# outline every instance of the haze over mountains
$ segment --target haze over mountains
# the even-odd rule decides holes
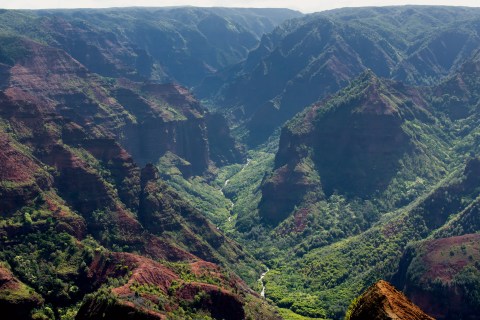
[[[429,318],[381,279],[391,282],[427,314],[438,319],[473,319],[480,309],[479,215],[480,177],[479,142],[480,8],[408,6],[398,7],[341,9],[306,15],[288,9],[150,8],[0,11],[0,306],[19,319],[221,319],[343,319],[352,301],[369,287],[368,291],[352,304],[347,317],[361,317],[361,306],[392,317],[412,311]],[[381,302],[384,296],[401,306],[390,310]]]
[[[334,93],[366,69],[370,69],[379,76],[402,81],[408,84],[430,84],[455,69],[478,48],[478,8],[433,8],[411,7],[402,10],[387,8],[343,9],[310,15],[302,19],[291,20],[263,38],[258,48],[251,52],[243,63],[218,75],[222,79],[213,90],[206,85],[197,89],[199,96],[216,94],[219,103],[227,107],[232,116],[246,121],[245,125],[251,133],[248,142],[255,145],[264,141],[279,126],[312,103]],[[237,94],[245,91],[254,92],[249,95]],[[205,83],[209,84],[215,80],[207,79]]]

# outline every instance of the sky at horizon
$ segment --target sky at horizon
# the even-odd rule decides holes
[[[307,13],[322,11],[336,8],[349,7],[374,6],[403,5],[411,4],[420,5],[444,5],[459,6],[480,7],[480,0],[375,0],[342,0],[332,1],[320,0],[316,1],[308,0],[230,0],[226,1],[216,0],[128,0],[22,0],[0,0],[0,8],[9,9],[47,9],[56,8],[97,8],[120,7],[145,6],[149,7],[180,6],[188,5],[206,7],[245,7],[288,8]]]

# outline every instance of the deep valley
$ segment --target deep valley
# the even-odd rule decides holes
[[[96,319],[351,319],[476,319],[480,305],[480,8],[425,6],[400,6],[339,9],[310,14],[285,9],[198,8],[194,7],[31,10],[0,10],[0,306],[11,319],[79,320]]]

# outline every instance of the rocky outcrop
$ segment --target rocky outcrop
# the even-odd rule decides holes
[[[129,279],[126,284],[118,288],[114,288],[114,292],[120,295],[130,292],[129,289],[133,284],[144,285],[153,285],[157,287],[166,294],[173,281],[179,280],[179,276],[161,264],[157,263],[152,260],[138,255],[127,253],[100,253],[95,255],[89,267],[88,277],[92,285],[97,288],[109,278],[120,278],[129,275]]]
[[[181,169],[185,176],[200,175],[208,168],[212,160],[214,164],[221,165],[243,161],[243,154],[231,137],[229,129],[223,116],[211,114],[184,88],[178,85],[147,83],[133,90],[123,89],[118,89],[115,95],[118,100],[137,120],[129,124],[122,130],[120,141],[139,164],[143,165],[150,162],[155,163],[168,152],[172,153],[187,161],[190,165]]]
[[[0,131],[0,207],[5,214],[11,214],[16,210],[29,203],[41,193],[42,188],[47,189],[52,182],[44,172],[39,163],[30,156],[21,151],[19,144],[18,144],[6,134]]]
[[[177,85],[162,85],[150,83],[139,87],[131,84],[133,90],[121,89],[116,91],[116,99],[135,117],[135,121],[127,125],[122,131],[120,141],[140,165],[144,165],[149,162],[156,163],[166,152],[172,152],[190,163],[189,171],[184,173],[188,175],[200,174],[207,169],[210,163],[208,138],[204,115],[206,111],[193,97],[186,89]]]
[[[163,320],[167,319],[166,316],[156,312],[147,310],[137,306],[133,303],[115,300],[115,297],[104,297],[106,298],[88,299],[85,302],[80,308],[75,318],[77,320],[94,320],[100,317],[108,319],[129,320]]]
[[[315,166],[311,161],[302,159],[292,160],[276,169],[262,181],[262,198],[259,207],[262,219],[267,223],[272,225],[276,225],[288,217],[292,212],[296,206],[301,206],[303,201],[307,197],[312,196],[312,200],[317,199],[322,199],[324,195],[319,177],[315,172]]]
[[[172,152],[185,160],[189,163],[188,167],[182,168],[185,176],[200,175],[209,167],[209,147],[206,134],[207,132],[203,119],[193,119],[189,121],[179,121],[165,122],[161,120],[150,119],[137,125],[125,128],[126,138],[121,142],[125,147],[141,165],[151,162],[156,162],[168,152]]]
[[[348,320],[427,320],[433,320],[433,318],[424,313],[420,308],[415,305],[399,291],[387,282],[383,281],[379,281],[366,290],[354,303],[349,311]]]
[[[26,102],[18,102],[13,99],[3,92],[0,92],[0,118],[4,119],[7,123],[0,126],[0,182],[0,206],[6,214],[11,214],[16,210],[26,205],[31,204],[34,199],[41,194],[42,190],[47,190],[53,185],[53,180],[47,169],[24,145],[31,145],[32,140],[41,141],[49,140],[49,136],[42,132],[43,122],[38,106],[34,104]]]
[[[159,174],[157,169],[151,164],[147,164],[141,173],[142,189],[140,200],[140,207],[138,215],[139,221],[153,234],[160,235],[165,232],[176,232],[178,239],[184,246],[188,247],[190,252],[203,259],[218,262],[214,250],[218,248],[228,241],[218,231],[200,212],[190,206],[180,198],[163,182],[159,180]]]
[[[152,164],[148,164],[142,169],[141,176],[141,182],[142,190],[140,198],[139,219],[151,232],[160,234],[165,231],[178,231],[182,229],[182,222],[180,221],[176,211],[172,206],[175,200],[167,194],[167,189],[164,184],[160,185],[158,171]],[[155,196],[159,194],[163,194],[162,199]]]
[[[61,195],[74,209],[83,214],[89,214],[98,209],[107,207],[113,204],[113,200],[106,185],[102,182],[102,177],[95,172],[80,158],[62,146],[56,145],[51,150],[49,156],[44,157],[44,161],[49,165],[57,169],[59,173],[59,175],[55,182],[55,184]]]
[[[224,116],[220,114],[211,113],[206,116],[207,138],[208,136],[210,157],[213,162],[218,166],[222,166],[234,163],[243,163],[246,161],[244,149],[238,145],[238,143],[232,138],[229,126]]]

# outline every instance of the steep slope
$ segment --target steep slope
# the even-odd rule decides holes
[[[75,319],[96,319],[103,314],[105,318],[128,319],[165,319],[169,317],[179,318],[192,316],[197,317],[201,316],[214,319],[244,319],[248,317],[262,319],[279,319],[270,309],[261,306],[262,301],[246,285],[242,280],[235,276],[222,274],[222,270],[214,264],[201,261],[190,263],[172,263],[162,264],[136,255],[125,253],[98,254],[94,257],[90,268],[89,279],[94,282],[103,282],[106,278],[117,279],[117,283],[111,287],[109,291],[103,290],[87,296]],[[260,312],[252,312],[255,308],[263,310]],[[118,268],[119,263],[122,267]]]
[[[242,251],[240,246],[224,236],[197,211],[161,182],[154,166],[148,166],[140,172],[130,156],[115,140],[102,133],[105,129],[92,123],[86,127],[64,118],[39,101],[27,101],[11,96],[11,89],[1,99],[2,131],[2,174],[1,193],[6,195],[1,225],[2,243],[1,260],[7,263],[15,274],[38,293],[51,307],[44,306],[37,312],[49,316],[52,307],[58,312],[76,312],[75,306],[86,293],[93,292],[103,285],[114,288],[107,276],[100,281],[92,281],[89,271],[97,276],[103,273],[94,271],[95,254],[102,252],[109,257],[109,251],[132,251],[142,255],[131,259],[153,264],[146,256],[166,262],[177,261],[185,265],[206,260],[237,271],[250,281],[256,278],[258,263]],[[210,280],[200,275],[196,280],[192,297],[179,294],[170,309],[162,310],[163,315],[183,309],[177,304],[181,301],[193,300],[194,295],[225,290],[226,299],[232,302],[240,313],[258,312],[246,306],[260,299],[235,275],[228,288],[221,282],[212,287]],[[130,285],[156,285],[148,277],[150,270],[139,269],[135,274],[143,280],[133,279]],[[226,315],[213,308],[204,299],[206,312],[216,318]],[[215,279],[228,271],[213,264],[207,264],[216,271],[211,277]],[[127,267],[111,277],[123,279],[126,271],[135,267],[127,263]],[[178,277],[186,285],[190,285],[192,279],[181,273]],[[132,308],[139,311],[153,307],[149,304],[140,306],[135,304]],[[128,255],[109,267],[117,270]],[[249,298],[245,301],[239,297],[240,292]],[[270,311],[264,310],[268,316],[275,317]],[[123,299],[120,293],[114,293],[118,299]],[[149,293],[149,299],[157,299]],[[191,314],[195,314],[194,309],[189,309]],[[237,282],[241,287],[235,290]]]
[[[106,79],[94,74],[64,51],[23,37],[2,36],[2,59],[0,78],[0,187],[2,216],[0,223],[0,262],[19,280],[0,288],[2,304],[26,318],[54,319],[63,316],[73,318],[85,297],[83,311],[77,316],[98,318],[104,310],[101,298],[104,294],[112,299],[112,316],[121,312],[164,318],[171,315],[202,316],[220,319],[229,316],[276,319],[274,311],[234,273],[241,275],[252,285],[262,267],[235,242],[227,238],[198,211],[160,180],[155,167],[147,164],[142,171],[134,159],[122,146],[131,148],[142,168],[146,162],[157,162],[163,153],[175,152],[189,161],[184,174],[202,173],[211,163],[211,154],[220,163],[230,161],[239,155],[222,118],[211,116],[182,86],[138,83],[123,79]],[[143,135],[153,147],[150,154],[135,150],[127,141],[138,139],[133,133],[150,120],[153,124]],[[165,284],[162,290],[155,289],[164,273],[171,274],[176,281]],[[105,258],[106,270],[96,270],[97,257]],[[215,136],[215,154],[209,151],[209,134]],[[215,135],[218,129],[227,135],[225,140]],[[123,290],[116,290],[124,280],[129,283]],[[208,134],[207,122],[215,128]],[[136,292],[139,286],[147,291]],[[224,147],[233,149],[224,153]]]
[[[41,107],[48,108],[49,112],[56,112],[84,126],[93,123],[100,125],[132,154],[137,162],[142,165],[148,162],[156,163],[168,150],[185,159],[189,164],[185,171],[185,175],[200,174],[210,166],[212,157],[222,164],[241,161],[243,157],[224,124],[225,120],[219,116],[213,116],[196,101],[186,89],[178,85],[147,83],[137,83],[126,80],[108,80],[92,73],[62,50],[43,45],[31,40],[14,37],[2,37],[2,42],[8,44],[7,49],[14,48],[4,54],[9,56],[13,65],[6,68],[3,79],[5,91],[19,100],[32,99],[42,102]],[[209,137],[216,137],[211,141],[214,145],[211,153]],[[223,135],[219,137],[217,133],[218,129],[223,130]],[[208,130],[207,125],[212,125],[212,132]]]
[[[287,217],[296,206],[301,207],[329,197],[335,193],[351,199],[356,198],[366,200],[381,199],[384,194],[390,191],[394,182],[409,176],[409,172],[415,172],[416,178],[433,179],[422,175],[432,171],[425,168],[435,163],[440,166],[445,164],[440,154],[436,154],[422,145],[422,138],[429,139],[431,143],[442,146],[443,142],[436,135],[421,137],[422,126],[426,131],[435,122],[427,110],[427,104],[418,91],[400,84],[379,79],[371,71],[367,71],[348,87],[328,100],[314,105],[290,122],[282,131],[279,148],[276,155],[274,172],[264,180],[262,188],[262,201],[260,205],[260,215],[268,222],[276,225]],[[403,203],[407,200],[399,198],[398,202]]]
[[[447,114],[453,120],[463,120],[467,122],[473,120],[468,118],[478,118],[478,113],[475,107],[478,102],[480,95],[478,87],[478,75],[480,72],[480,54],[478,51],[460,67],[459,70],[435,87],[434,92],[436,108]],[[472,129],[466,128],[465,133]]]
[[[399,270],[392,280],[398,286],[416,303],[430,314],[439,319],[466,319],[475,318],[478,313],[479,303],[477,290],[479,278],[478,271],[478,235],[470,233],[479,231],[478,210],[479,206],[478,189],[478,183],[480,175],[480,159],[471,159],[467,164],[465,171],[466,179],[455,185],[442,196],[447,199],[439,202],[440,196],[432,201],[442,217],[442,212],[455,212],[460,209],[458,213],[434,233],[432,239],[426,240],[411,244],[406,250],[399,265]]]
[[[5,314],[18,319],[23,319],[27,318],[32,310],[36,307],[40,306],[43,302],[42,298],[30,288],[13,276],[13,275],[9,270],[4,267],[0,267],[0,306]]]
[[[466,298],[465,316],[475,313],[479,304],[475,287],[478,283],[476,232],[480,229],[479,209],[480,119],[478,111],[478,53],[461,66],[462,61],[477,48],[478,12],[470,9],[408,7],[337,10],[287,22],[265,38],[244,63],[231,67],[214,80],[225,84],[226,105],[235,117],[249,121],[235,130],[241,135],[249,128],[251,146],[264,141],[276,127],[312,101],[323,98],[300,113],[281,130],[279,149],[274,159],[275,137],[261,150],[250,151],[248,161],[231,137],[225,117],[210,113],[181,85],[159,83],[167,78],[195,84],[200,78],[243,58],[250,42],[266,30],[255,10],[252,19],[243,18],[242,10],[216,9],[129,9],[23,12],[2,11],[0,45],[0,248],[1,274],[19,290],[18,300],[6,287],[0,286],[1,303],[35,318],[63,318],[94,319],[100,316],[144,319],[187,318],[276,319],[280,317],[268,302],[276,303],[287,317],[342,318],[351,299],[380,279],[392,279],[400,283],[406,294],[439,318],[459,314],[459,298]],[[270,268],[262,279],[267,302],[249,288],[266,268],[244,251],[247,247]],[[413,87],[412,83],[432,84],[458,67],[458,71],[433,87]],[[223,235],[220,228],[241,239],[242,246]],[[449,311],[429,301],[452,301]],[[384,78],[402,79],[409,85]],[[183,190],[182,196],[167,185]],[[179,61],[170,61],[172,51]],[[218,84],[206,81],[210,89]]]
[[[379,279],[390,279],[400,270],[404,276],[410,261],[408,252],[402,257],[409,243],[429,238],[446,238],[444,247],[445,265],[453,277],[459,276],[459,287],[472,287],[478,279],[475,269],[456,268],[458,246],[452,245],[454,256],[449,260],[449,238],[478,232],[479,161],[473,156],[479,153],[478,142],[477,74],[478,56],[474,55],[458,71],[434,87],[414,88],[397,82],[380,79],[369,71],[337,94],[306,109],[283,128],[273,171],[264,177],[259,211],[264,223],[250,224],[246,230],[243,219],[239,228],[244,234],[244,240],[254,239],[262,244],[253,246],[257,255],[267,257],[270,270],[266,276],[266,296],[282,307],[304,316],[337,319],[342,318],[346,309],[345,303]],[[418,282],[421,295],[415,302],[434,316],[444,317],[450,312],[427,301],[423,305],[420,299],[452,299],[452,315],[460,308],[455,299],[462,296],[461,289],[454,291],[455,284],[451,282],[435,287],[433,278],[422,282],[418,275],[423,273],[416,268],[422,261],[420,252],[409,272],[416,276],[407,283],[413,288]],[[469,293],[469,307],[465,306],[465,314],[475,309],[479,300]],[[400,282],[395,276],[394,282],[404,289],[405,278]],[[416,299],[413,289],[404,292],[412,299]],[[437,268],[432,261],[424,270]]]
[[[441,231],[452,222],[463,217],[473,204],[467,199],[476,199],[479,195],[479,183],[478,176],[470,170],[471,164],[467,164],[463,170],[457,170],[435,186],[431,192],[418,198],[409,205],[385,215],[374,226],[358,235],[341,240],[333,240],[333,244],[328,244],[328,234],[325,242],[316,248],[315,243],[310,244],[306,241],[295,246],[286,253],[284,258],[278,258],[271,261],[275,267],[266,276],[267,283],[266,296],[272,299],[280,306],[288,308],[303,315],[338,319],[343,317],[347,306],[345,302],[353,299],[363,290],[380,279],[391,279],[406,264],[401,264],[403,252],[412,241],[422,240]],[[309,279],[308,286],[299,287],[296,283],[305,278]],[[435,315],[442,311],[433,305],[427,310]],[[325,236],[320,232],[318,237]],[[406,295],[411,299],[415,297]]]
[[[19,201],[12,201],[9,205],[16,205],[8,211],[14,212],[45,191],[55,186],[59,194],[72,209],[86,216],[87,223],[92,223],[90,232],[106,238],[117,236],[100,224],[107,217],[102,217],[102,211],[113,215],[125,229],[125,233],[138,232],[142,229],[128,209],[138,211],[142,201],[142,196],[149,180],[141,174],[130,155],[116,143],[114,139],[102,133],[104,128],[91,124],[86,128],[53,112],[42,104],[33,104],[26,101],[13,98],[9,95],[3,95],[2,105],[4,126],[10,133],[3,133],[6,147],[4,151],[5,173],[4,179],[6,192],[18,194]],[[200,226],[208,224],[204,218],[196,211],[183,204],[176,204],[190,221]],[[158,192],[168,193],[168,188],[160,183]],[[211,225],[206,231],[217,233]],[[50,168],[56,172],[54,180],[51,175]],[[166,199],[168,208],[175,197],[170,200]],[[186,241],[194,246],[196,242],[191,239]],[[15,172],[22,165],[22,173]],[[157,176],[153,175],[150,179],[156,181]],[[196,230],[196,234],[202,234],[201,230]],[[27,176],[17,177],[19,173]],[[134,243],[139,239],[130,239]],[[156,193],[149,196],[154,198]],[[98,215],[91,214],[98,211]],[[134,234],[134,238],[141,237]],[[27,150],[23,145],[28,146]]]
[[[437,319],[474,319],[479,311],[479,301],[475,298],[478,294],[479,272],[478,268],[479,238],[478,234],[468,234],[460,236],[423,241],[408,248],[401,261],[399,273],[396,278],[400,287],[417,305]]]
[[[405,86],[400,83],[379,79],[370,71],[366,72],[348,87],[330,98],[312,105],[292,120],[282,129],[278,151],[275,158],[274,170],[264,178],[262,190],[261,215],[267,221],[277,224],[303,207],[308,209],[311,204],[338,195],[351,199],[375,200],[378,209],[387,210],[404,205],[429,188],[422,181],[435,181],[445,173],[449,164],[459,165],[467,155],[475,155],[478,151],[477,142],[479,115],[476,107],[479,98],[477,84],[479,65],[478,53],[460,67],[458,71],[436,86],[419,88]]]
[[[410,301],[400,292],[387,282],[383,281],[379,281],[373,285],[356,300],[347,319],[352,320],[362,320],[373,319],[384,320],[391,319],[414,320],[431,320],[432,318],[426,314]]]
[[[162,82],[177,82],[187,86],[195,85],[208,74],[244,59],[249,51],[257,45],[261,36],[286,19],[302,15],[298,12],[285,9],[244,9],[175,7],[177,8],[128,8],[124,9],[8,11],[0,15],[0,24],[4,32],[20,34],[42,40],[50,45],[64,50],[90,70],[103,76],[112,77],[125,77],[135,81],[144,80],[158,80]]]
[[[184,88],[177,85],[164,84],[141,84],[124,82],[122,85],[116,86],[113,94],[116,100],[123,105],[128,112],[135,119],[118,130],[117,136],[119,140],[132,155],[136,161],[142,165],[149,162],[155,163],[168,152],[174,153],[186,161],[187,166],[182,170],[186,176],[201,175],[212,163],[223,165],[243,161],[243,154],[231,136],[225,119],[219,115],[212,115]]]
[[[200,96],[213,100],[233,118],[244,123],[243,130],[247,136],[246,142],[252,146],[263,143],[276,129],[304,108],[344,87],[366,69],[370,69],[380,76],[405,81],[411,84],[427,84],[437,81],[459,67],[480,45],[478,22],[480,12],[475,9],[440,7],[406,7],[342,9],[324,12],[288,21],[263,38],[258,48],[252,51],[244,62],[218,74],[216,78],[207,78],[197,91]],[[246,96],[241,92],[250,92]]]

